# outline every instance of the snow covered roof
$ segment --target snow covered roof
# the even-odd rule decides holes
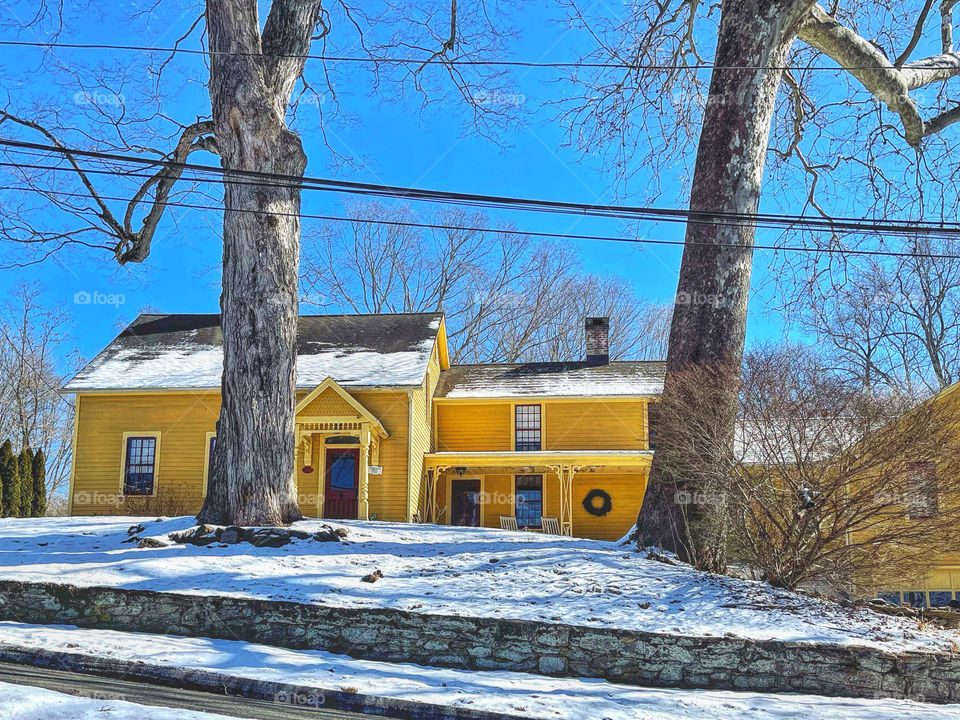
[[[442,317],[439,312],[377,315],[300,315],[297,345],[297,387],[312,389],[328,377],[345,387],[392,386],[416,386],[423,381],[430,355],[436,343]],[[73,393],[97,390],[212,389],[220,388],[222,369],[222,337],[219,314],[142,314],[63,387],[64,392]]]
[[[480,398],[534,396],[648,396],[662,394],[665,363],[658,361],[623,361],[591,367],[585,362],[544,362],[508,364],[457,365],[442,373],[435,397],[460,398]]]
[[[847,451],[865,440],[871,432],[880,429],[866,427],[862,418],[850,417],[797,417],[776,421],[768,419],[762,422],[740,418],[737,422],[734,440],[734,456],[737,461],[747,465],[796,465],[823,461]]]

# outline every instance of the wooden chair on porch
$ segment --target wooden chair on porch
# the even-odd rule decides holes
[[[518,527],[516,518],[511,516],[507,516],[499,515],[501,529],[507,530],[518,531]]]
[[[560,526],[558,518],[541,517],[541,522],[542,530],[544,534],[560,535],[561,533]]]

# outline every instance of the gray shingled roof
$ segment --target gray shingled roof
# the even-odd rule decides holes
[[[599,366],[589,366],[584,362],[545,362],[510,364],[457,365],[442,373],[436,392],[436,397],[459,398],[538,396],[647,396],[662,394],[665,363],[658,361],[621,361]]]
[[[422,383],[442,318],[440,312],[379,315],[304,315],[299,318],[297,387],[313,388],[329,376],[345,386],[413,386]],[[140,316],[63,387],[66,392],[120,389],[182,389],[219,388],[222,371],[222,336],[218,314],[182,314],[168,315],[146,314]]]

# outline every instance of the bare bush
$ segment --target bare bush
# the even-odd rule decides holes
[[[716,402],[723,386],[708,368],[688,369],[678,382],[682,385],[660,409],[659,423],[668,429],[657,442],[670,444],[671,475],[698,478],[696,493],[677,485],[674,498],[684,513],[723,509],[730,556],[758,570],[769,584],[792,589],[807,583],[848,591],[876,587],[884,578],[913,579],[928,566],[931,552],[946,552],[959,546],[955,531],[960,514],[955,498],[960,496],[960,453],[956,440],[956,420],[949,397],[911,407],[903,397],[866,391],[829,370],[811,351],[796,347],[766,347],[745,356],[734,434],[703,409]]]
[[[121,508],[124,514],[135,516],[148,517],[152,516],[161,517],[166,517],[187,515],[195,512],[197,504],[196,498],[192,499],[177,491],[169,488],[159,487],[155,495],[149,496],[125,496],[122,501]]]

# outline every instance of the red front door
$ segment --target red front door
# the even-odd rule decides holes
[[[358,509],[359,449],[326,449],[326,458],[325,487],[323,510],[324,517],[330,519],[357,519]]]

